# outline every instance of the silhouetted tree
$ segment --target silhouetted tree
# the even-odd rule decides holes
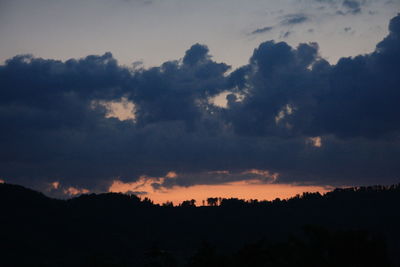
[[[173,202],[169,201],[167,201],[161,205],[164,207],[174,207]]]
[[[217,206],[218,204],[218,198],[207,198],[207,202],[208,206]]]
[[[179,205],[182,207],[197,207],[195,206],[196,200],[192,199],[193,200],[188,200],[184,201]]]

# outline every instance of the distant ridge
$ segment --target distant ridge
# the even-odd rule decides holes
[[[0,203],[5,204],[5,203],[10,204],[20,204],[22,203],[27,204],[31,204],[37,202],[44,202],[52,200],[40,192],[18,185],[3,183],[0,186]]]
[[[209,198],[210,206],[195,207],[190,199],[179,206],[153,204],[151,200],[118,193],[88,194],[65,200],[52,199],[39,192],[17,185],[0,184],[0,266],[175,266],[179,267],[194,266],[220,267],[261,266],[400,266],[400,212],[400,185],[359,187],[334,190],[323,195],[316,193],[307,193],[285,200],[263,201],[232,199]],[[281,265],[275,263],[282,261],[287,263]]]

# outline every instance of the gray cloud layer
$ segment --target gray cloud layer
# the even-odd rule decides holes
[[[10,59],[0,67],[0,121],[2,128],[0,135],[0,175],[7,181],[38,187],[42,184],[57,180],[64,184],[96,190],[105,190],[114,178],[132,182],[142,175],[161,177],[169,171],[192,174],[175,180],[174,185],[187,185],[213,183],[212,172],[225,170],[238,174],[250,169],[268,170],[272,173],[279,173],[279,182],[303,182],[321,184],[398,183],[400,148],[400,112],[398,108],[400,80],[399,70],[400,54],[400,15],[391,20],[387,37],[377,45],[375,52],[351,58],[343,58],[334,66],[319,57],[317,43],[302,44],[294,48],[283,42],[276,43],[272,41],[262,43],[254,52],[248,64],[228,74],[229,65],[213,61],[206,46],[197,44],[188,50],[182,60],[167,62],[158,67],[133,70],[119,66],[110,53],[65,61],[49,60],[22,55]],[[107,108],[92,103],[104,101],[119,101],[123,97],[135,104],[135,121],[107,117]],[[226,108],[215,106],[208,99],[228,91]],[[215,181],[238,180],[237,174],[230,177],[218,174]]]

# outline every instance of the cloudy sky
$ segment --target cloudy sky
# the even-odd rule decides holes
[[[236,67],[246,64],[254,49],[262,42],[268,40],[284,41],[294,46],[301,42],[319,42],[321,55],[332,63],[336,62],[338,58],[372,52],[375,46],[388,32],[387,26],[390,18],[396,15],[399,10],[400,0],[247,0],[120,0],[0,0],[0,8],[1,62],[17,54],[31,53],[37,57],[57,59],[81,58],[91,54],[100,54],[111,51],[120,64],[130,66],[134,62],[142,61],[146,67],[161,65],[164,61],[180,59],[190,46],[196,43],[206,44],[210,49],[215,59]]]
[[[88,192],[122,191],[178,201],[193,196],[199,199],[207,195],[271,198],[307,190],[325,190],[334,186],[400,183],[400,112],[398,108],[400,97],[400,0],[293,0],[277,1],[203,0],[69,0],[0,0],[0,7],[0,158],[0,181],[25,185],[59,197]]]

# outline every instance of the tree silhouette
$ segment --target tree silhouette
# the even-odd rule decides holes
[[[208,206],[217,206],[218,204],[218,198],[216,197],[214,198],[207,198],[207,202]]]
[[[173,202],[169,201],[166,202],[161,205],[164,207],[174,207]]]
[[[180,206],[181,207],[187,208],[188,207],[196,207],[195,202],[196,204],[196,200],[192,199],[193,200],[186,200],[181,203]]]

